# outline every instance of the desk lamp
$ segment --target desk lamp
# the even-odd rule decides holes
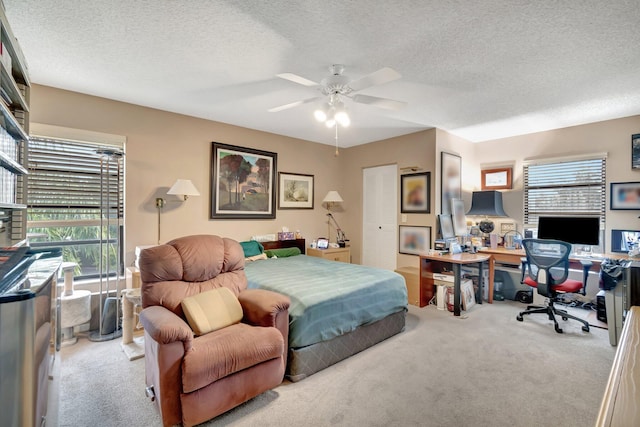
[[[337,191],[331,189],[327,194],[323,200],[323,203],[326,203],[327,208],[328,212],[327,214],[328,220],[328,233],[327,237],[329,238],[330,234],[331,220],[332,220],[335,226],[337,235],[337,242],[340,247],[344,247],[346,244],[346,236],[333,216],[331,212],[332,208],[338,204],[343,202],[343,200]]]
[[[504,212],[501,192],[493,190],[488,191],[476,191],[472,193],[472,201],[470,210],[465,214],[469,216],[484,216],[484,219],[480,220],[478,224],[479,230],[485,234],[489,234],[495,229],[495,224],[488,217],[508,217],[508,215]]]

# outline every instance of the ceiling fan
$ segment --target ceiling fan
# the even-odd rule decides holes
[[[401,74],[387,66],[353,81],[347,76],[343,74],[345,66],[341,64],[335,64],[329,67],[330,74],[318,83],[292,73],[277,74],[277,77],[309,87],[313,87],[319,90],[323,96],[317,96],[270,108],[268,112],[277,112],[323,99],[325,97],[329,97],[324,109],[345,109],[340,97],[344,96],[351,99],[355,102],[374,106],[390,110],[398,110],[404,107],[407,103],[400,101],[355,93],[370,87],[383,84],[401,78]]]

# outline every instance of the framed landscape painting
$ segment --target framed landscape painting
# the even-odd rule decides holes
[[[211,173],[211,219],[275,219],[275,179],[277,163],[277,153],[213,142],[212,146]]]
[[[313,209],[314,205],[314,175],[286,173],[287,172],[278,172],[279,179],[278,204],[278,209]]]

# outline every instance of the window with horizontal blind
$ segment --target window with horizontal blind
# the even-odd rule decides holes
[[[524,223],[530,226],[537,226],[538,218],[542,216],[552,216],[575,217],[598,216],[600,220],[600,245],[595,250],[603,253],[606,204],[605,187],[606,158],[603,156],[598,158],[567,160],[530,164],[524,165]]]
[[[28,147],[27,215],[27,235],[30,245],[36,247],[62,247],[64,261],[79,264],[75,274],[77,278],[97,277],[123,271],[122,252],[124,170],[123,165],[123,150],[117,147],[95,143],[39,138],[31,138]]]

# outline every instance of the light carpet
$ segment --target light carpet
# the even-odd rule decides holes
[[[286,382],[209,422],[205,426],[465,426],[537,426],[541,425],[590,426],[595,422],[615,351],[609,343],[607,330],[592,327],[590,334],[582,332],[580,323],[574,321],[562,322],[564,334],[557,334],[545,315],[526,316],[523,323],[516,321],[516,314],[525,307],[518,302],[506,301],[474,306],[459,319],[432,306],[421,308],[409,306],[405,331],[379,344],[297,383]],[[130,361],[121,350],[119,340],[107,342],[91,342],[81,337],[78,344],[61,349],[61,375],[59,420],[61,426],[160,426],[160,418],[153,403],[144,396],[144,359]]]

